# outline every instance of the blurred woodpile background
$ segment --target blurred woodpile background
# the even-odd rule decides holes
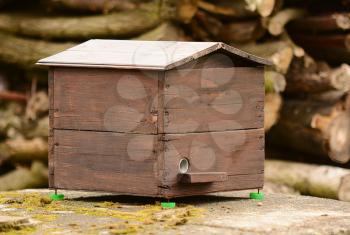
[[[265,113],[265,130],[267,138],[267,158],[273,158],[303,162],[296,166],[282,161],[267,160],[267,180],[283,184],[305,194],[350,200],[350,179],[349,175],[350,145],[350,65],[350,0],[323,1],[319,0],[157,0],[35,0],[26,1],[11,0],[0,0],[0,141],[0,190],[5,190],[46,186],[48,119],[47,70],[34,65],[41,58],[51,55],[91,38],[156,40],[221,41],[271,60],[274,65],[266,70],[265,83],[266,96]],[[329,165],[322,167],[315,164]]]

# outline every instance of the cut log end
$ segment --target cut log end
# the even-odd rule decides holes
[[[328,131],[329,139],[327,149],[328,149],[330,158],[334,161],[340,163],[347,163],[350,159],[350,113],[346,112],[339,115],[329,124]]]
[[[260,3],[257,8],[257,9],[259,13],[262,17],[266,17],[271,15],[275,7],[276,1],[277,0],[267,0],[263,1],[256,1]]]
[[[334,70],[330,75],[331,85],[338,90],[342,90],[347,91],[350,89],[350,66],[346,64],[342,64],[339,68]]]
[[[279,22],[275,22],[274,24],[270,24],[268,28],[268,30],[271,35],[278,36],[278,35],[282,34],[282,33],[284,29],[283,27],[285,26]]]
[[[350,29],[350,14],[338,14],[333,16],[335,19],[336,23],[338,27],[344,30]]]
[[[252,11],[257,11],[262,17],[266,17],[272,14],[273,11],[275,7],[276,1],[277,0],[246,0],[247,4],[247,9],[248,9]]]
[[[271,58],[272,61],[276,67],[276,70],[284,74],[287,72],[290,65],[292,61],[293,57],[293,49],[290,47],[285,47],[279,51],[279,53],[274,54]]]

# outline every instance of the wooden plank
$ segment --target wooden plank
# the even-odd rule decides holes
[[[157,180],[157,159],[156,155],[157,135],[125,134],[120,134],[108,132],[79,131],[71,130],[54,130],[55,138],[55,187],[60,188],[74,189],[97,190],[123,193],[154,194],[158,193]]]
[[[205,183],[220,182],[228,180],[228,176],[226,172],[197,172],[193,173],[186,173],[181,175],[181,182],[184,183]]]
[[[301,18],[291,21],[288,25],[288,30],[295,32],[299,32],[301,31],[309,33],[311,32],[313,33],[320,32],[324,33],[325,32],[332,32],[337,31],[342,32],[350,29],[350,14],[346,12],[332,12],[324,14],[318,15],[313,15]]]
[[[165,148],[164,164],[163,173],[162,184],[170,186],[179,183],[179,161],[184,158],[188,159],[190,167],[188,173],[226,172],[229,175],[240,175],[259,174],[263,173],[264,165],[264,128],[258,129],[233,131],[202,133],[176,134],[166,134],[164,138]]]
[[[49,105],[49,125],[48,146],[48,170],[49,188],[53,188],[54,186],[54,135],[53,131],[54,113],[54,109],[53,111],[54,103],[54,69],[50,67],[48,75],[48,85]]]
[[[158,85],[158,78],[156,72],[145,72],[134,70],[130,71],[102,69],[59,68],[55,70],[55,87],[54,94],[55,104],[54,127],[60,129],[92,130],[95,131],[109,131],[121,133],[132,133],[157,134],[157,111],[158,101],[157,97]]]
[[[182,70],[173,70],[166,73],[164,93],[164,133],[186,133],[191,132],[222,131],[252,128],[263,128],[264,87],[263,68],[257,68],[237,67],[239,68],[216,68],[204,69]]]
[[[219,182],[215,182],[207,184],[200,184],[202,183],[194,184],[180,184],[172,185],[168,187],[163,187],[161,193],[164,197],[169,198],[183,196],[197,195],[201,195],[207,193],[223,191],[240,190],[251,189],[255,189],[262,188],[264,183],[264,174],[260,174],[240,175],[235,175],[229,176],[227,181]]]

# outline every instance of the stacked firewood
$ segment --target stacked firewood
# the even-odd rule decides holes
[[[303,4],[304,9],[308,10],[309,14],[294,20],[287,25],[287,31],[293,41],[305,50],[306,54],[299,58],[293,58],[286,75],[287,86],[284,95],[284,103],[281,113],[281,117],[278,123],[271,131],[268,136],[269,143],[273,146],[281,148],[287,148],[303,154],[305,160],[313,162],[329,162],[329,158],[334,162],[342,164],[349,162],[350,158],[350,98],[349,94],[350,82],[349,52],[346,39],[350,31],[350,16],[349,1],[335,2],[324,5],[320,3],[317,7]]]
[[[310,0],[298,1],[290,0],[132,0],[32,0],[23,2],[18,0],[0,0],[0,89],[1,111],[0,130],[2,138],[0,144],[0,170],[0,190],[12,187],[3,185],[16,179],[32,179],[16,187],[31,187],[34,181],[40,187],[39,181],[46,182],[41,173],[46,170],[47,134],[47,93],[46,71],[34,65],[37,60],[63,50],[91,38],[135,39],[142,40],[176,40],[221,41],[273,61],[273,66],[266,69],[265,78],[266,101],[265,108],[265,130],[267,134],[268,150],[279,148],[285,156],[297,156],[290,159],[321,163],[330,163],[329,159],[339,163],[347,163],[350,158],[350,99],[348,95],[350,87],[350,44],[350,0],[336,0],[332,1]],[[24,172],[32,177],[20,175]],[[274,156],[282,156],[274,151]]]

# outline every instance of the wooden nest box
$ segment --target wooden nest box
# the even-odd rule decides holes
[[[220,191],[262,188],[264,167],[264,66],[270,62],[219,42],[162,42],[114,40],[91,40],[50,57],[40,60],[37,64],[50,66],[49,75],[50,118],[49,153],[49,188],[61,189],[106,191],[134,195],[160,196],[169,198],[180,196],[202,194]]]

